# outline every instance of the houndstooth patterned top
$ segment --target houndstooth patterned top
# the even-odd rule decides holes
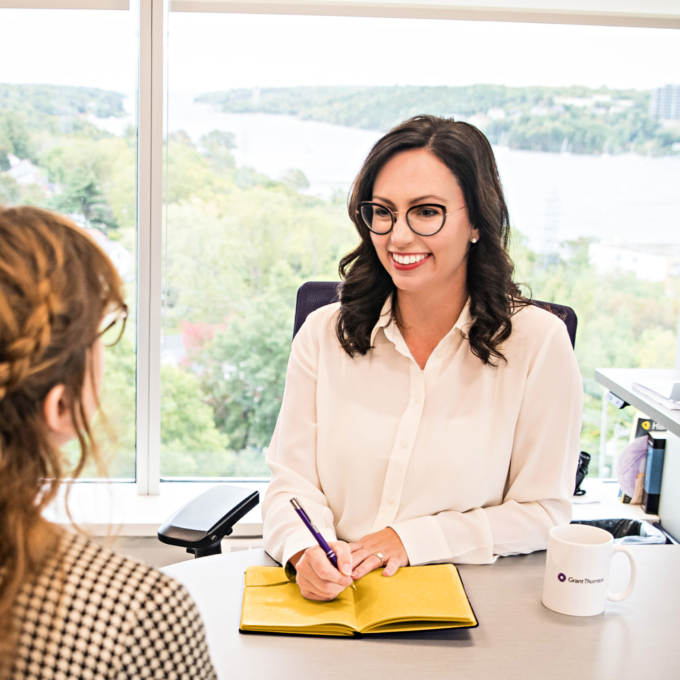
[[[159,678],[184,678],[214,680],[216,676],[210,660],[203,624],[196,606],[182,585],[154,569],[100,547],[83,537],[66,534],[61,541],[60,548],[35,578],[23,585],[14,604],[15,620],[20,634],[11,676],[12,680],[61,680],[84,679],[93,680]]]

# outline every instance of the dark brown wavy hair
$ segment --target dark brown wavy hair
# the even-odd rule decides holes
[[[57,214],[31,207],[0,208],[0,677],[9,672],[16,640],[12,613],[13,603],[22,584],[38,571],[44,559],[56,547],[60,531],[43,518],[43,510],[55,499],[64,474],[63,456],[51,441],[42,407],[45,397],[55,385],[64,385],[80,446],[80,456],[70,475],[77,478],[90,456],[98,460],[97,446],[92,436],[81,398],[86,379],[93,380],[92,347],[98,336],[100,324],[106,313],[124,309],[123,286],[116,269],[100,247],[79,227]]]
[[[470,247],[467,266],[467,284],[472,322],[468,335],[471,351],[486,364],[495,365],[495,359],[505,360],[500,347],[512,332],[511,316],[518,307],[529,303],[513,280],[513,264],[507,252],[510,228],[508,211],[492,149],[486,137],[474,126],[448,118],[422,115],[408,120],[393,129],[380,139],[371,150],[354,182],[348,206],[350,216],[361,238],[360,245],[342,259],[339,266],[341,306],[336,331],[341,345],[350,356],[366,354],[371,348],[370,337],[386,299],[397,292],[391,277],[380,261],[372,242],[370,232],[358,214],[358,203],[372,200],[373,189],[377,176],[386,163],[398,154],[410,150],[427,149],[446,165],[456,178],[462,190],[471,224],[479,231],[479,241]]]

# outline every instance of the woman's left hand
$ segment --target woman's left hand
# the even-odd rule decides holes
[[[353,564],[352,579],[357,580],[369,572],[381,567],[380,558],[376,556],[376,552],[383,556],[384,567],[383,576],[392,576],[401,567],[409,565],[409,560],[402,542],[397,533],[392,528],[388,527],[380,531],[367,535],[355,543],[350,544]]]

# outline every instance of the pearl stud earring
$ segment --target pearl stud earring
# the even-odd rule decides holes
[[[472,244],[476,244],[478,240],[477,238],[472,238],[471,241]]]

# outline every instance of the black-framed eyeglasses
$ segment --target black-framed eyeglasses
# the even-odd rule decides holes
[[[431,236],[439,232],[443,227],[446,221],[446,217],[461,210],[464,206],[450,212],[446,212],[446,207],[438,204],[421,204],[410,207],[406,214],[406,221],[410,229],[419,236]],[[400,213],[394,212],[382,204],[371,202],[360,202],[357,210],[367,228],[372,232],[378,235],[388,234],[393,228]]]
[[[110,347],[118,343],[122,337],[124,333],[128,316],[128,306],[124,304],[122,308],[106,315],[101,322],[97,337],[104,337],[115,328],[114,332],[109,336],[104,343],[106,347]]]

